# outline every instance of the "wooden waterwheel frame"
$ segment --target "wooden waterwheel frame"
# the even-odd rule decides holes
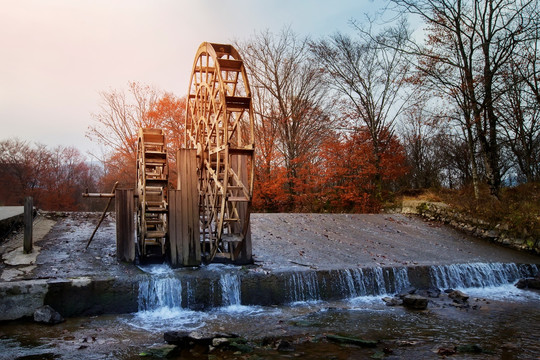
[[[162,129],[140,128],[138,133],[136,170],[137,176],[137,243],[136,250],[140,261],[147,258],[150,254],[148,250],[151,248],[158,251],[154,255],[163,256],[165,252],[168,227],[167,223],[168,199],[168,170],[167,153],[164,134]]]
[[[199,217],[202,258],[209,264],[217,255],[234,261],[242,249],[249,231],[249,212],[253,193],[254,167],[254,121],[249,84],[243,61],[234,47],[230,45],[207,43],[201,44],[195,57],[189,86],[186,116],[186,148],[197,149],[197,168],[199,199]]]

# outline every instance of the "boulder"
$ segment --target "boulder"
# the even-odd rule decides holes
[[[182,347],[192,347],[196,345],[210,346],[215,347],[232,346],[235,344],[244,343],[246,341],[233,334],[211,333],[197,331],[168,331],[164,333],[164,340],[169,344],[173,344]]]
[[[413,287],[410,287],[410,288],[402,290],[397,296],[401,299],[407,295],[411,295],[416,293],[417,289]]]
[[[156,344],[148,348],[144,351],[138,354],[141,357],[149,357],[154,359],[159,358],[170,358],[174,356],[177,352],[177,345],[160,344]]]
[[[520,289],[540,289],[540,276],[536,276],[538,277],[530,278],[523,278],[518,281],[515,286]]]
[[[418,295],[413,295],[406,295],[403,299],[403,305],[407,308],[415,310],[424,310],[427,308],[428,302],[428,298]]]
[[[190,340],[189,336],[189,332],[183,331],[168,331],[164,333],[164,339],[167,343],[182,346],[189,344]]]
[[[64,318],[56,311],[52,307],[48,305],[44,305],[44,306],[37,308],[34,313],[33,316],[35,322],[50,324],[57,324],[63,322]]]
[[[341,344],[347,344],[354,345],[362,347],[371,348],[373,348],[377,346],[377,341],[367,340],[361,339],[354,337],[335,335],[330,334],[326,335],[326,337],[328,341],[330,341]]]
[[[468,301],[469,297],[470,296],[458,290],[455,290],[451,292],[448,295],[449,298],[453,299],[454,302],[463,304],[464,303]]]
[[[398,299],[400,298],[392,297],[385,297],[381,299],[386,303],[387,306],[397,306],[402,305],[402,300]]]
[[[276,350],[283,352],[291,352],[295,351],[294,347],[292,345],[289,341],[282,339],[277,342]]]

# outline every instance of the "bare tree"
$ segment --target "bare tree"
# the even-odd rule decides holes
[[[256,98],[254,105],[257,116],[256,131],[263,132],[271,139],[276,135],[275,147],[282,157],[288,176],[288,191],[294,195],[294,180],[298,178],[298,170],[314,156],[327,131],[333,125],[326,110],[329,103],[321,72],[317,64],[311,59],[307,39],[300,38],[288,28],[277,34],[266,31],[256,34],[246,42],[236,45],[242,50],[244,61],[248,70]],[[273,150],[270,143],[263,149],[269,157]],[[275,160],[268,157],[267,161]]]
[[[536,16],[537,0],[392,0],[400,9],[420,16],[428,23],[429,40],[426,44],[408,43],[407,52],[419,56],[418,68],[427,76],[445,83],[443,74],[453,73],[453,77],[461,80],[457,83],[448,82],[445,86],[453,86],[456,94],[461,93],[463,100],[461,105],[465,117],[470,114],[475,133],[474,137],[478,139],[484,167],[492,195],[498,196],[501,180],[500,147],[499,140],[500,120],[496,111],[497,103],[504,92],[500,85],[500,77],[505,65],[509,63],[519,45],[533,37],[538,26]]]
[[[128,93],[116,90],[105,91],[101,92],[102,102],[99,112],[92,114],[96,124],[88,128],[87,135],[90,139],[95,140],[114,152],[121,153],[128,158],[134,158],[136,152],[138,129],[149,125],[148,113],[157,102],[162,93],[154,88],[134,82],[130,82],[128,88]]]
[[[407,155],[407,162],[410,170],[408,176],[410,186],[415,189],[437,187],[441,184],[439,176],[443,167],[443,158],[441,155],[440,146],[441,129],[438,122],[423,107],[415,106],[404,113],[403,120],[400,124],[400,132]]]
[[[504,77],[503,82],[506,90],[501,99],[501,105],[497,109],[497,113],[502,122],[502,132],[501,137],[513,155],[514,161],[517,165],[517,170],[527,182],[532,182],[540,179],[540,103],[534,91],[530,88],[537,80],[523,77],[522,64],[511,63]]]
[[[311,48],[314,54],[319,60],[334,89],[345,99],[347,106],[351,109],[349,116],[355,121],[351,127],[358,129],[363,126],[369,132],[373,147],[377,186],[380,196],[381,180],[381,156],[386,151],[385,146],[388,142],[388,137],[393,137],[395,121],[405,108],[404,91],[409,68],[405,59],[405,53],[399,50],[408,38],[408,34],[405,22],[401,22],[398,27],[383,32],[374,36],[369,30],[365,30],[358,27],[359,36],[356,40],[339,32],[328,39],[311,43]]]

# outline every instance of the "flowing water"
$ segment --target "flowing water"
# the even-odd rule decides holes
[[[402,307],[386,307],[380,298],[409,289],[413,280],[407,268],[347,269],[333,272],[324,276],[314,271],[296,272],[284,275],[286,304],[277,306],[261,306],[242,304],[243,274],[236,267],[214,266],[203,270],[211,273],[207,284],[165,266],[154,266],[143,268],[149,275],[139,283],[139,311],[134,314],[73,319],[54,327],[15,323],[0,326],[0,358],[57,358],[134,359],[154,344],[163,342],[163,332],[170,330],[190,331],[195,330],[216,333],[230,332],[245,337],[260,345],[249,354],[220,353],[218,358],[262,358],[279,359],[288,357],[350,359],[384,358],[389,359],[417,358],[421,359],[442,358],[437,352],[443,349],[474,344],[482,353],[462,351],[452,355],[452,359],[540,359],[540,292],[516,289],[513,284],[521,277],[538,274],[538,267],[495,263],[477,263],[436,266],[429,268],[430,286],[443,290],[449,288],[459,289],[470,295],[470,307],[460,308],[432,298],[427,311],[410,311]],[[341,334],[380,342],[375,349],[338,345],[321,340],[325,334]],[[196,290],[205,285],[213,307],[203,310],[194,310],[201,299]],[[279,352],[272,345],[262,346],[280,338],[289,338],[295,351]],[[200,349],[184,354],[182,358],[206,359],[209,355]]]

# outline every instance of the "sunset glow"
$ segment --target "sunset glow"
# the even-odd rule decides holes
[[[199,44],[204,41],[228,43],[246,38],[255,32],[267,29],[277,32],[289,24],[298,34],[317,36],[350,30],[348,22],[351,18],[361,18],[374,4],[370,1],[347,1],[336,4],[324,1],[274,1],[270,2],[240,1],[70,1],[66,0],[46,1],[21,1],[1,0],[0,27],[0,119],[1,139],[16,137],[25,140],[41,142],[51,146],[61,145],[78,147],[84,152],[97,146],[83,136],[92,121],[91,113],[99,111],[99,91],[126,88],[128,81],[135,81],[154,86],[182,97],[186,92],[194,54]]]

